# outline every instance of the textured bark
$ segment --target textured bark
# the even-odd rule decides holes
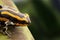
[[[14,40],[34,40],[34,39],[32,35],[27,26],[21,27],[23,26],[18,26],[20,27],[14,27],[16,28],[12,31],[11,38],[9,39]],[[14,3],[10,0],[0,0],[1,3],[0,4],[3,5],[9,6],[15,8],[17,12],[18,11],[19,12],[17,8]]]

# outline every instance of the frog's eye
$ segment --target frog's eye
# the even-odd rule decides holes
[[[0,4],[0,9],[2,9],[2,6]]]

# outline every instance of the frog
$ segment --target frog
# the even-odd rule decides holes
[[[26,12],[25,14],[17,12],[13,10],[12,11],[13,7],[11,10],[8,6],[6,7],[5,5],[5,7],[1,5],[0,6],[0,21],[8,22],[7,21],[13,22],[15,26],[23,26],[27,25],[31,23],[31,21],[28,14]],[[6,20],[4,20],[4,19],[5,19]]]
[[[7,33],[8,27],[8,26],[12,26],[16,27],[19,26],[23,27],[24,26],[28,26],[31,22],[29,15],[26,13],[25,14],[20,12],[15,11],[15,9],[13,9],[13,8],[8,6],[0,5],[0,27],[4,26],[3,27],[3,30],[5,30],[3,33],[8,35],[9,37],[8,31]]]

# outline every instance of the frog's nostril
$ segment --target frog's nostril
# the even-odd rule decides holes
[[[2,8],[1,4],[0,6],[0,10]]]

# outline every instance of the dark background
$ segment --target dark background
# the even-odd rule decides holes
[[[60,1],[58,0],[14,0],[14,1],[18,8],[22,13],[28,13],[30,16],[32,22],[29,26],[29,28],[35,39],[36,40],[60,40]]]

